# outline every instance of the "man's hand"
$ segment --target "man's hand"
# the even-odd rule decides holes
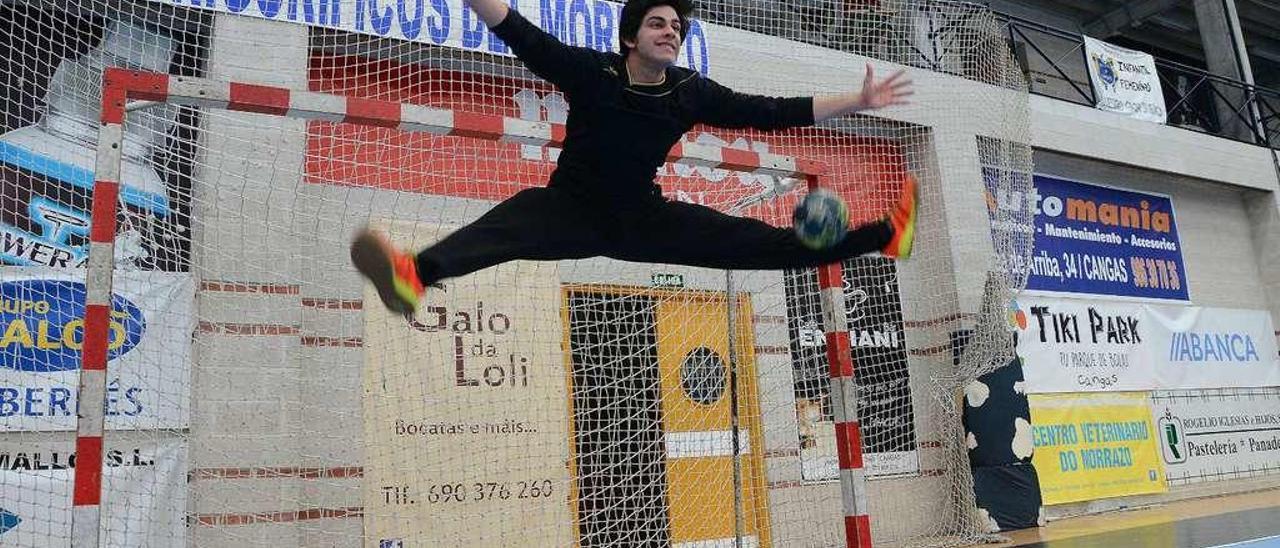
[[[815,123],[859,111],[876,109],[907,104],[907,98],[914,93],[911,89],[912,81],[905,77],[905,70],[901,70],[884,80],[877,82],[874,77],[872,65],[868,62],[861,92],[815,97],[813,103]]]
[[[868,62],[862,89],[859,95],[860,103],[857,110],[867,110],[907,104],[906,98],[914,93],[910,88],[912,81],[905,78],[905,70],[900,70],[881,82],[875,82],[872,65]]]
[[[488,27],[492,28],[502,22],[506,17],[510,8],[508,4],[505,0],[468,0],[467,3],[470,7]]]

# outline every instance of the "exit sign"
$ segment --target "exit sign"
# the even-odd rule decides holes
[[[653,273],[651,278],[652,282],[652,286],[656,287],[673,288],[684,288],[684,279],[682,274],[660,273]]]

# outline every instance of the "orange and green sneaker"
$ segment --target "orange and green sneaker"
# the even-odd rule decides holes
[[[916,183],[913,177],[908,176],[902,187],[902,195],[898,202],[885,218],[894,233],[889,242],[882,250],[883,255],[890,258],[905,259],[909,258],[912,250],[916,227],[918,192]]]
[[[374,285],[382,302],[389,310],[401,314],[409,315],[415,311],[425,292],[425,288],[418,275],[415,257],[411,254],[396,249],[384,235],[366,229],[361,231],[352,242],[350,250],[352,262],[360,273]]]

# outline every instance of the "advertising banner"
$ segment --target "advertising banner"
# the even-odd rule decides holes
[[[366,35],[506,56],[514,56],[506,45],[490,31],[462,0],[434,0],[413,2],[377,0],[308,0],[304,1],[260,0],[152,0],[163,3],[276,21],[297,23]],[[532,22],[567,44],[603,51],[618,51],[618,29],[622,4],[595,0],[509,0],[510,5]],[[710,64],[708,53],[708,28],[713,26],[692,19],[680,53],[679,64],[707,75]]]
[[[855,257],[843,262],[845,306],[847,310],[852,358],[857,365],[858,411],[861,422],[865,466],[870,476],[898,476],[918,473],[920,467],[910,385],[908,356],[905,338],[897,269],[893,261],[878,257]],[[817,300],[815,271],[787,271],[786,278],[787,300],[793,376],[800,440],[803,479],[813,481],[838,479],[839,472],[825,339],[820,324],[822,315]]]
[[[1029,193],[994,190],[1000,171],[984,167],[988,188],[988,208],[998,208],[1017,214],[1023,212],[1030,213],[1032,223],[992,226],[997,231],[1032,231],[1033,247],[1029,264],[1017,265],[1027,269],[1027,291],[1098,296],[1114,296],[1189,302],[1182,250],[1171,199],[1167,196],[1095,185],[1038,174],[1033,176],[1033,187]]]
[[[1259,474],[1280,472],[1280,388],[1230,391],[1219,393],[1189,392],[1155,392],[1152,397],[1152,412],[1159,434],[1159,444],[1170,485],[1255,476]]]
[[[1034,395],[1029,397],[1032,421],[1033,463],[1037,471],[1045,504],[1058,504],[1112,497],[1163,492],[1167,490],[1163,468],[1156,445],[1156,436],[1146,395],[1141,393],[1110,394]]]
[[[1153,57],[1149,54],[1120,47],[1084,35],[1084,43],[1090,78],[1095,95],[1095,105],[1098,109],[1127,115],[1132,118],[1163,124],[1167,122],[1167,112],[1160,80]]]
[[[1015,302],[1010,312],[1018,331],[1017,354],[1022,358],[1029,392],[1037,393],[1280,386],[1280,367],[1270,314],[1265,311],[1123,303],[1024,296]]]
[[[426,302],[411,319],[385,311],[371,285],[365,296],[365,343],[364,410],[366,448],[365,486],[365,528],[369,546],[487,545],[516,538],[531,546],[572,545],[574,520],[569,507],[569,399],[562,346],[562,298],[556,263],[515,261],[447,281],[444,289],[429,289]],[[456,228],[395,221],[383,224],[397,244],[420,249]]]
[[[0,284],[0,431],[67,431],[77,429],[77,400],[86,290],[83,270],[8,267]],[[109,330],[105,428],[114,430],[188,427],[191,360],[191,336],[194,330],[194,284],[190,274],[117,269],[113,277],[113,294]]]
[[[109,437],[104,450],[101,541],[103,546],[181,546],[187,544],[187,450],[185,442],[177,439],[130,442],[112,442]],[[0,515],[0,546],[36,546],[52,548],[70,548],[72,535],[72,496],[76,459],[74,440],[60,442],[0,441]]]

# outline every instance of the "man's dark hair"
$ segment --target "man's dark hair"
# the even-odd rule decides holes
[[[629,54],[630,48],[625,44],[627,40],[635,41],[639,30],[647,14],[652,8],[660,6],[669,6],[674,9],[680,22],[680,32],[682,43],[689,29],[689,20],[693,14],[694,8],[692,0],[628,0],[622,9],[619,30],[619,42],[621,53],[624,57]]]

